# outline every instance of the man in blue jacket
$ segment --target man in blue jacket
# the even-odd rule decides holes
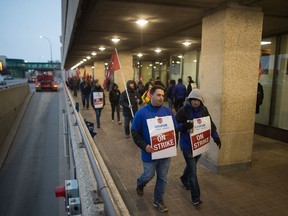
[[[173,123],[175,129],[177,129],[177,125],[175,117],[171,109],[163,105],[164,99],[164,89],[162,86],[154,85],[150,91],[151,98],[150,103],[143,107],[137,112],[135,117],[133,121],[131,130],[134,142],[138,147],[142,149],[142,160],[144,172],[141,175],[137,180],[137,184],[136,191],[139,196],[143,196],[144,188],[149,181],[153,178],[156,171],[157,177],[154,193],[154,200],[153,204],[156,209],[157,207],[159,211],[163,213],[168,211],[167,207],[163,201],[163,197],[165,189],[167,182],[167,177],[168,171],[170,164],[170,158],[164,158],[152,160],[151,154],[154,150],[151,145],[150,135],[148,126],[147,119],[152,119],[158,117],[171,116]]]

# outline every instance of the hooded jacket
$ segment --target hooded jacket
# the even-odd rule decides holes
[[[194,120],[192,119],[208,116],[210,117],[211,125],[211,135],[213,139],[218,138],[219,138],[219,136],[217,132],[217,129],[208,111],[207,107],[204,106],[204,102],[203,98],[199,89],[193,89],[192,91],[187,98],[186,103],[184,106],[179,109],[176,115],[176,119],[180,133],[180,146],[182,150],[183,151],[187,151],[192,152],[192,149],[189,131],[183,127],[183,123],[186,123],[188,119],[189,120]],[[192,107],[190,101],[193,98],[201,101],[201,105],[198,107]]]
[[[94,86],[93,89],[92,89],[90,94],[91,104],[94,110],[95,108],[94,109],[93,96],[93,92],[103,92],[103,107],[101,108],[96,108],[99,109],[103,109],[105,105],[105,95],[102,87],[100,86],[96,87],[98,86]]]
[[[118,85],[115,83],[113,83],[112,87],[109,93],[109,100],[111,104],[115,105],[119,104],[120,96],[121,93],[120,92],[118,88]]]
[[[135,84],[133,80],[129,80],[126,85],[128,94],[129,95],[130,103],[131,103],[134,116],[135,116],[135,114],[138,110],[138,103],[141,104],[142,104],[142,100],[140,95],[139,94],[136,90],[131,88],[130,86],[131,82],[132,84],[133,82],[135,87]],[[131,110],[129,107],[129,103],[126,91],[123,91],[120,96],[120,104],[123,108],[123,115],[126,117],[132,117]]]

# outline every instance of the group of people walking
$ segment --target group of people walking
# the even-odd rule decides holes
[[[193,156],[193,146],[191,136],[191,132],[193,128],[193,120],[205,117],[209,117],[211,124],[211,136],[213,140],[217,145],[220,150],[221,146],[221,141],[215,125],[208,111],[208,109],[204,104],[204,100],[201,91],[197,89],[191,77],[188,77],[189,81],[187,88],[179,77],[177,85],[172,79],[167,90],[159,78],[154,82],[147,82],[141,93],[136,88],[136,84],[133,80],[129,80],[126,84],[126,90],[122,92],[118,89],[118,85],[114,82],[109,93],[109,98],[112,110],[111,115],[112,122],[114,122],[114,114],[116,110],[118,124],[121,124],[120,117],[120,106],[123,106],[124,126],[125,137],[129,138],[132,135],[134,143],[141,149],[141,153],[143,172],[137,179],[136,184],[136,192],[139,196],[143,196],[145,187],[156,174],[156,180],[153,203],[154,207],[163,213],[168,211],[168,207],[164,203],[164,195],[167,182],[168,171],[170,166],[171,156],[165,156],[165,153],[157,159],[153,158],[153,154],[156,155],[159,146],[164,145],[170,145],[164,148],[175,147],[179,143],[186,164],[179,179],[184,189],[190,190],[192,203],[194,206],[198,206],[202,203],[199,183],[197,177],[197,163],[202,154]],[[90,100],[96,114],[97,127],[100,127],[100,121],[101,111],[105,105],[105,94],[98,80],[95,80],[94,85],[90,90]],[[86,94],[89,90],[84,79],[80,85],[82,97],[83,107],[89,108],[89,100],[87,100]],[[163,124],[163,120],[171,121],[171,125]],[[156,137],[151,135],[153,130],[159,133]],[[166,97],[168,103],[168,107],[163,105]],[[97,99],[94,93],[101,93]],[[145,105],[138,110],[140,103]],[[164,140],[162,144],[156,143],[160,140]],[[173,105],[175,109],[175,113],[172,109]],[[169,132],[165,131],[169,127]],[[170,140],[166,142],[168,136]],[[154,146],[159,144],[157,148]],[[95,106],[101,104],[101,106]],[[156,124],[155,126],[151,122]]]

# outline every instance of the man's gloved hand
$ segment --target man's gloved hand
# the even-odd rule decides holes
[[[221,143],[222,145],[220,138],[214,138],[214,141],[217,145],[220,150],[221,147]]]
[[[193,122],[185,122],[184,124],[183,122],[182,129],[185,130],[192,129],[193,127]]]

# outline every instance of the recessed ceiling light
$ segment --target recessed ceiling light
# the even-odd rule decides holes
[[[88,60],[92,58],[89,56],[86,57]]]
[[[141,27],[146,25],[149,21],[145,19],[139,19],[135,22],[140,26],[141,26]]]
[[[181,43],[185,46],[187,46],[191,45],[191,42],[187,41],[183,42],[185,43]]]
[[[261,45],[267,45],[272,43],[268,41],[261,41]]]
[[[156,51],[154,52],[160,53],[162,50],[158,48],[154,50]]]
[[[86,60],[88,59],[83,59],[84,62],[88,61]]]
[[[103,47],[99,47],[100,52],[101,51],[103,51],[107,48]]]
[[[180,59],[184,57],[181,55],[179,55],[178,58],[180,58]]]
[[[96,52],[92,52],[91,55],[96,56],[98,54]]]
[[[142,53],[138,53],[137,55],[138,57],[142,57],[144,55]]]
[[[121,40],[118,38],[112,38],[111,41],[115,43],[117,43]]]

